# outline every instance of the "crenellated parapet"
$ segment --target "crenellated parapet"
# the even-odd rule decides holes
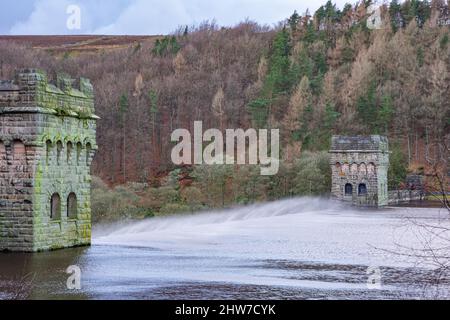
[[[38,69],[22,69],[17,72],[14,80],[0,82],[0,113],[29,112],[53,113],[58,115],[82,118],[99,118],[95,115],[94,100],[94,91],[89,79],[81,78],[76,80],[67,75],[62,73],[57,75],[54,84],[49,80],[46,73]]]

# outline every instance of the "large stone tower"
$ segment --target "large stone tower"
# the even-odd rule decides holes
[[[330,163],[332,171],[332,188],[331,192],[333,198],[350,202],[356,205],[367,206],[384,206],[388,204],[388,185],[387,176],[389,165],[389,157],[388,138],[381,136],[374,135],[370,136],[333,136],[330,153],[331,157]]]
[[[77,82],[66,75],[57,75],[55,85],[49,82],[44,72],[32,69],[18,71],[13,81],[0,81],[0,251],[18,251],[31,252],[56,249],[90,244],[91,234],[90,188],[91,182],[90,167],[96,148],[96,121],[98,117],[94,115],[94,105],[93,88],[89,80],[81,78]],[[77,89],[74,82],[78,83]]]

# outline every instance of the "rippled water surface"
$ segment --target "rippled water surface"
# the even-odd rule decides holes
[[[350,208],[324,199],[300,198],[218,212],[161,218],[111,226],[97,226],[94,231],[92,246],[37,254],[0,254],[0,298],[67,299],[326,299],[366,299],[449,298],[449,279],[440,277],[439,286],[435,285],[437,275],[432,266],[398,254],[400,246],[423,248],[423,234],[418,224],[439,222],[448,213],[436,208],[390,208],[379,210]],[[69,291],[66,286],[67,275],[65,271],[69,265],[78,265],[82,272],[82,290]],[[367,267],[380,268],[381,289],[369,289]]]

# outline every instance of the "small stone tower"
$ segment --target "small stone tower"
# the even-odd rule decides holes
[[[14,251],[33,252],[77,246],[89,245],[91,240],[91,222],[90,189],[91,182],[90,167],[96,148],[96,121],[98,117],[94,115],[94,103],[93,88],[89,80],[82,78],[76,81],[63,74],[56,76],[56,84],[51,84],[43,71],[31,69],[17,71],[14,81],[0,81],[0,251]]]
[[[332,171],[332,188],[331,193],[333,198],[353,203],[354,205],[378,207],[388,205],[388,184],[387,177],[389,165],[389,155],[388,140],[385,136],[373,135],[371,136],[333,136],[330,153],[331,157],[330,163]]]

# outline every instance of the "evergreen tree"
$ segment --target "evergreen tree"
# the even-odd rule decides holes
[[[389,12],[391,23],[392,29],[393,29],[395,33],[398,29],[403,27],[402,7],[401,6],[398,0],[392,0],[389,6]]]
[[[290,76],[290,55],[291,47],[289,34],[284,27],[277,35],[274,40],[272,52],[269,61],[269,72],[267,76],[265,89],[267,93],[274,95],[287,92],[291,86],[292,80]]]
[[[158,56],[164,56],[170,54],[177,54],[181,48],[180,44],[178,42],[176,37],[174,36],[169,37],[165,36],[162,40],[157,39],[154,46],[152,50],[153,55]]]
[[[158,96],[156,92],[157,91],[151,90],[148,92],[148,96],[150,103],[150,111],[151,117],[152,127],[154,130],[155,124],[155,123],[158,111],[158,103],[157,105],[158,100]]]
[[[359,97],[357,104],[357,110],[361,119],[368,129],[366,133],[371,134],[376,127],[377,111],[376,87],[376,85],[373,80],[367,91],[366,95]]]
[[[172,36],[170,39],[170,53],[173,54],[177,54],[181,48],[180,44],[178,42],[175,36]]]
[[[399,190],[401,183],[405,181],[407,173],[408,162],[402,150],[401,146],[397,143],[391,143],[390,146],[389,166],[388,173],[388,186],[390,190]]]
[[[417,18],[419,27],[422,27],[425,23],[430,18],[431,14],[431,6],[428,0],[421,0],[423,1],[418,1],[418,3],[416,13]]]
[[[382,134],[386,134],[388,133],[389,125],[394,114],[393,102],[391,96],[389,95],[384,95],[382,100],[381,107],[378,113],[377,117],[378,129],[378,133]]]
[[[305,35],[303,37],[304,41],[309,44],[315,42],[317,38],[317,33],[314,26],[313,22],[308,22],[306,29]]]
[[[152,50],[153,55],[158,56],[162,55],[161,54],[160,50],[161,46],[161,42],[158,38],[155,42],[154,46]]]
[[[276,36],[272,45],[272,49],[269,56],[268,63],[268,72],[265,78],[261,94],[261,97],[252,101],[248,105],[248,109],[251,115],[253,121],[258,127],[262,127],[266,124],[271,112],[272,105],[277,98],[290,92],[293,81],[290,58],[291,49],[290,36],[286,28],[283,28]]]
[[[294,12],[288,20],[288,23],[290,27],[291,31],[295,32],[297,29],[297,27],[301,17],[300,16],[297,12],[298,11],[294,11]]]
[[[252,121],[254,126],[258,128],[262,128],[266,125],[269,111],[268,109],[271,102],[269,99],[264,98],[260,98],[252,101],[248,104],[248,109],[250,113]]]

